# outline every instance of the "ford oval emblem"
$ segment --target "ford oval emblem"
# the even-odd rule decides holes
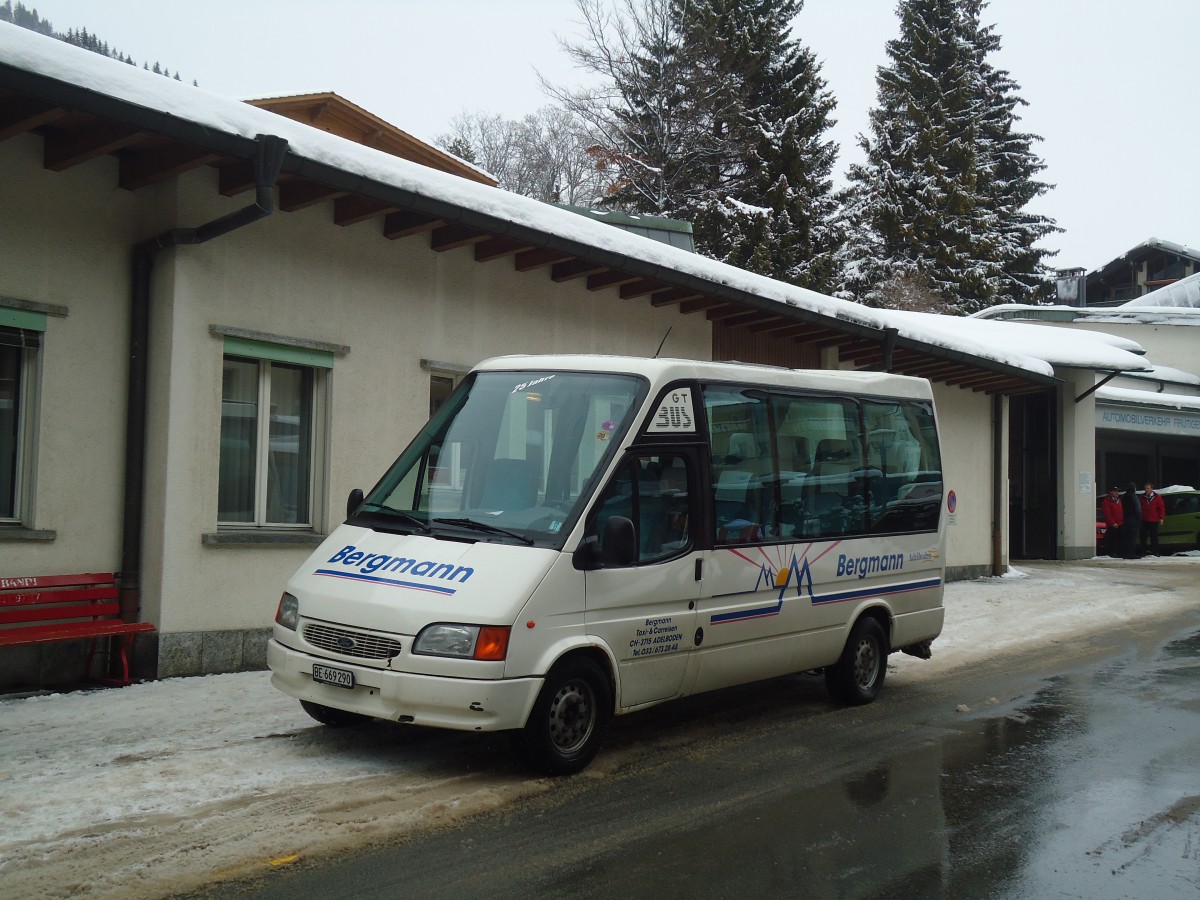
[[[338,648],[345,650],[350,650],[356,648],[356,642],[353,638],[345,636],[339,636],[336,641]]]

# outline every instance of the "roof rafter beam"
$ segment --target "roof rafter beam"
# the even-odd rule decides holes
[[[640,279],[640,276],[628,274],[619,270],[610,270],[605,272],[588,276],[587,281],[587,290],[592,291],[597,291],[628,284]]]
[[[294,181],[280,184],[279,189],[279,208],[284,211],[291,212],[298,211],[325,201],[345,196],[346,192],[320,183],[308,181]]]
[[[722,305],[721,301],[703,296],[700,296],[694,299],[684,301],[679,304],[681,314],[690,314],[700,312],[704,312],[708,310]]]
[[[518,271],[524,272],[533,270],[574,258],[574,254],[564,251],[554,250],[547,248],[537,248],[525,251],[518,252],[514,260],[514,268]]]
[[[120,156],[118,184],[122,189],[131,190],[158,183],[213,163],[221,159],[220,155],[182,144],[178,143]]]
[[[44,165],[49,170],[59,172],[99,157],[133,145],[145,138],[145,133],[125,125],[108,121],[103,121],[89,127],[68,131],[50,131],[45,135],[43,151]]]
[[[349,194],[337,198],[334,202],[334,222],[340,226],[346,226],[366,221],[396,210],[395,206],[367,197],[355,194]]]
[[[397,211],[386,215],[384,219],[383,234],[386,238],[394,240],[430,231],[445,223],[440,219],[426,214],[409,211]]]
[[[619,294],[622,299],[634,299],[661,290],[666,287],[662,282],[652,279],[640,278],[632,282],[621,286]]]
[[[502,237],[493,237],[476,244],[474,252],[476,262],[486,262],[514,255],[520,252],[533,249],[533,245],[528,242],[519,239],[500,236]]]
[[[0,100],[0,141],[24,133],[52,122],[64,116],[67,112],[64,108],[51,105],[22,96],[6,96]]]
[[[443,252],[481,242],[492,237],[490,233],[458,224],[447,224],[436,228],[432,233],[430,245],[432,249],[438,252]]]
[[[764,311],[744,309],[733,315],[727,316],[720,320],[722,325],[729,327],[740,327],[757,322],[768,320],[774,318],[773,314]],[[714,312],[710,312],[706,315],[712,316]]]
[[[653,292],[650,303],[652,307],[659,308],[702,298],[704,295],[700,292],[683,288],[670,288],[666,290]]]
[[[583,277],[608,271],[609,267],[601,263],[596,263],[589,260],[577,258],[553,264],[551,268],[551,279],[556,283],[561,283]]]

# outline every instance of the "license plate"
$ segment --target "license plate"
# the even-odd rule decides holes
[[[350,689],[354,687],[354,675],[352,671],[314,664],[312,668],[312,681]]]

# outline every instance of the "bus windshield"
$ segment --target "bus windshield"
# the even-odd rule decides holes
[[[560,547],[615,447],[619,444],[647,391],[644,379],[630,375],[528,370],[516,372],[483,371],[468,377],[366,498],[351,523],[382,530],[415,531],[448,537]]]

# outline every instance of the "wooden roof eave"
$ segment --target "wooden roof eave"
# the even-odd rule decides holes
[[[857,338],[882,343],[887,331],[844,315],[818,312],[760,297],[738,287],[666,267],[656,262],[591,245],[574,238],[550,232],[412,190],[377,181],[288,151],[283,161],[282,173],[318,184],[342,201],[358,195],[382,209],[401,211],[439,227],[458,225],[464,235],[475,235],[481,242],[504,238],[526,245],[563,262],[575,260],[594,271],[609,269],[662,284],[663,289],[743,307],[746,312],[767,313],[767,322],[774,318],[791,319],[831,333],[826,345],[835,346]],[[82,154],[93,153],[97,144],[116,145],[148,133],[190,145],[192,159],[214,157],[242,164],[254,158],[259,139],[215,129],[164,110],[146,107],[88,88],[41,75],[0,61],[0,87],[42,105],[42,114],[51,115],[50,110],[64,109],[101,119],[98,126],[112,134],[102,134],[70,152]],[[901,337],[896,339],[895,346],[948,359],[1039,389],[1059,383],[1055,377],[1028,372],[999,362]],[[651,302],[662,293],[651,293]]]

